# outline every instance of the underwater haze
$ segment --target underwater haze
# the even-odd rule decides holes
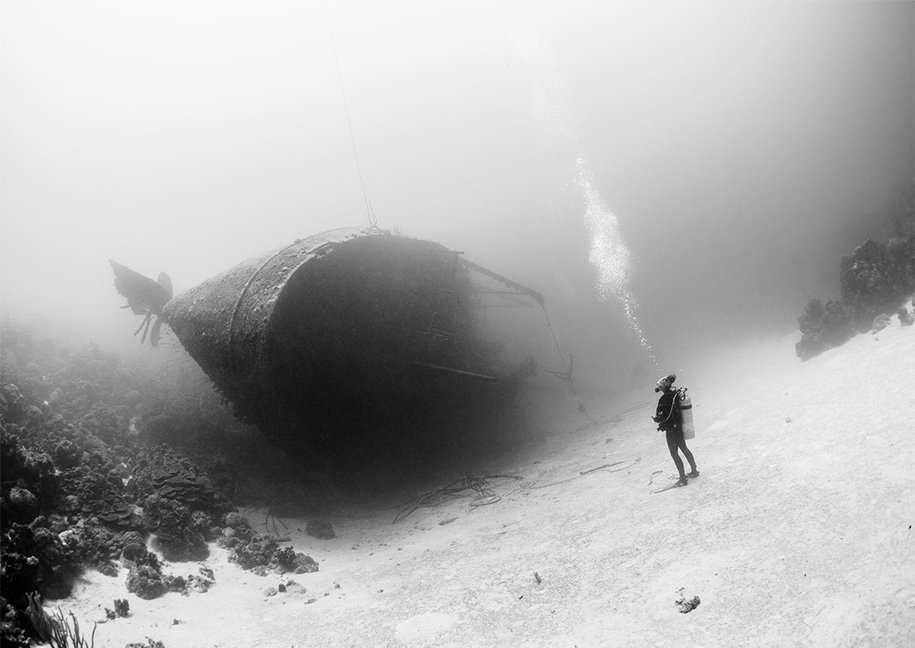
[[[370,223],[366,203],[380,227],[461,250],[467,258],[543,293],[564,353],[572,353],[584,391],[624,390],[669,371],[687,371],[693,354],[742,339],[792,331],[808,299],[837,296],[839,259],[868,237],[889,238],[888,206],[911,185],[915,171],[915,16],[912,2],[745,3],[316,1],[4,2],[0,17],[2,120],[0,124],[0,307],[4,316],[63,342],[87,341],[121,353],[146,353],[132,334],[139,322],[120,306],[108,258],[153,277],[165,270],[179,293],[243,260],[324,230]]]

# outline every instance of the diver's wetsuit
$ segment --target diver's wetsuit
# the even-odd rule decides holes
[[[693,455],[686,445],[682,427],[682,415],[678,407],[674,407],[677,394],[676,390],[665,389],[659,399],[655,419],[658,424],[658,429],[666,431],[666,437],[669,450],[679,473],[680,479],[684,480],[686,476],[683,463],[678,454],[678,450],[682,451],[690,466],[692,472],[696,472],[696,467]]]

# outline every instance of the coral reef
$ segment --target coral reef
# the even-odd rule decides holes
[[[0,645],[11,648],[25,648],[30,645],[29,637],[23,626],[23,622],[24,612],[9,604],[4,597],[0,597]]]
[[[209,530],[208,519],[204,516],[196,515],[186,506],[176,499],[167,498],[153,493],[143,501],[144,519],[145,526],[157,535],[156,546],[168,561],[204,560],[209,555],[205,536]]]
[[[280,547],[276,538],[258,533],[245,522],[241,522],[230,513],[226,521],[236,525],[223,528],[223,534],[217,541],[218,545],[230,551],[229,560],[260,575],[265,575],[270,571],[281,573],[291,572],[300,573],[309,573],[318,571],[318,564],[310,557],[300,552],[296,552],[290,547]]]
[[[830,348],[842,345],[855,334],[853,321],[842,302],[830,301],[824,306],[818,299],[812,299],[808,304],[804,314],[798,321],[802,337],[796,345],[796,353],[802,360],[806,360]]]
[[[127,567],[126,590],[142,598],[153,598],[171,592],[205,592],[215,581],[208,568],[184,577],[168,575],[160,558],[148,549],[148,542],[168,561],[197,560],[208,555],[207,543],[219,536],[239,566],[259,572],[315,572],[319,566],[308,556],[280,546],[276,539],[255,532],[230,502],[249,503],[264,487],[253,483],[251,465],[263,467],[260,474],[275,476],[281,461],[248,428],[233,421],[230,411],[210,392],[198,390],[203,396],[190,398],[194,384],[123,366],[116,357],[91,346],[75,352],[34,341],[28,331],[3,324],[0,352],[0,520],[2,573],[0,607],[0,644],[21,647],[41,637],[37,622],[47,630],[57,617],[37,614],[32,601],[67,597],[80,570],[90,567],[112,576]],[[113,615],[127,614],[126,600],[116,600]],[[289,463],[284,472],[291,475],[302,473]],[[298,491],[291,498],[300,503],[309,499]]]
[[[208,477],[190,461],[161,446],[156,446],[142,452],[127,486],[127,491],[141,501],[144,514],[144,524],[146,529],[156,534],[156,545],[168,561],[202,560],[208,556],[207,542],[216,539],[213,532],[217,521],[229,507],[225,499],[216,491]]]
[[[165,579],[160,571],[148,565],[135,565],[130,568],[126,583],[127,591],[134,594],[143,599],[152,599],[157,598],[165,593],[168,589]]]
[[[4,533],[4,547],[0,585],[10,604],[17,607],[25,607],[28,593],[36,591],[49,598],[63,598],[70,594],[73,580],[79,572],[79,564],[72,552],[52,530],[45,528],[13,523],[10,529]]]
[[[855,327],[858,331],[868,330],[876,316],[894,312],[915,286],[913,278],[913,248],[915,236],[903,241],[895,239],[888,244],[867,240],[851,254],[842,258],[840,269],[840,282],[842,299],[854,315]]]
[[[798,320],[801,338],[796,345],[796,353],[801,360],[806,360],[826,350],[843,344],[858,332],[879,330],[889,324],[889,316],[897,312],[901,305],[915,290],[915,236],[909,234],[907,238],[896,238],[885,244],[869,239],[855,249],[853,253],[842,258],[840,265],[840,280],[841,300],[828,301],[824,306],[818,298],[810,300],[803,315]],[[900,314],[900,320],[904,323],[906,318]]]

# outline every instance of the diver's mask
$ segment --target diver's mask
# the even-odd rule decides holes
[[[673,383],[676,379],[676,374],[670,374],[661,378],[657,381],[656,386],[654,391],[657,392],[670,388]]]

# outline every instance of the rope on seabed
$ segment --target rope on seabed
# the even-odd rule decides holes
[[[500,502],[503,496],[494,494],[490,479],[509,479],[522,480],[522,476],[515,474],[493,474],[480,477],[466,475],[444,486],[419,496],[402,505],[391,523],[397,524],[407,518],[420,507],[432,507],[450,497],[457,496],[464,491],[472,490],[478,494],[470,501],[469,505],[474,508]],[[626,470],[638,464],[641,460],[640,456],[630,460],[621,460],[579,472],[577,476],[547,484],[520,487],[508,493],[523,489],[541,489],[572,481],[581,477],[601,471],[610,473]]]
[[[595,473],[599,471],[614,472],[625,470],[632,467],[641,461],[641,457],[637,457],[629,462],[623,461],[615,462],[584,471],[580,472],[579,475],[547,484],[537,485],[533,485],[526,487],[529,489],[541,489],[569,482],[573,481],[587,475]],[[621,464],[627,464],[620,467],[609,470],[608,469]]]
[[[509,474],[493,474],[480,477],[466,475],[445,486],[424,494],[402,505],[399,511],[395,516],[392,523],[397,523],[405,519],[420,507],[427,506],[433,506],[450,497],[454,497],[467,490],[474,490],[478,495],[470,502],[470,506],[477,507],[496,503],[501,500],[501,496],[496,495],[492,490],[492,485],[489,480],[494,479],[522,479],[521,475]]]

